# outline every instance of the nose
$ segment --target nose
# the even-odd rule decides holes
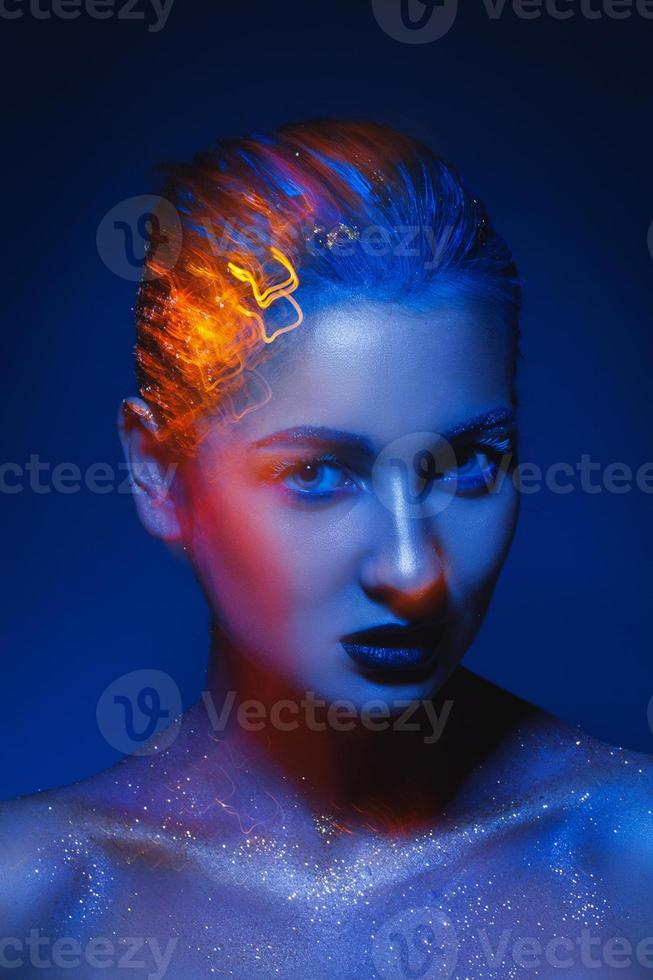
[[[369,598],[384,605],[399,617],[414,621],[424,620],[440,614],[444,609],[446,601],[446,582],[444,564],[438,552],[432,522],[429,518],[407,515],[406,508],[399,506],[392,512],[385,510],[384,525],[372,551],[366,557],[362,565],[361,584]]]

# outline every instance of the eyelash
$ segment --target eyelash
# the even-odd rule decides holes
[[[496,477],[499,466],[503,457],[514,452],[514,443],[511,437],[500,437],[488,436],[484,440],[464,448],[464,452],[474,453],[485,452],[488,456],[488,466],[483,469],[481,475],[469,478],[457,476],[456,481],[461,491],[468,491],[482,488],[489,489]]]

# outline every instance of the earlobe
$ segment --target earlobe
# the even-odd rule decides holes
[[[137,397],[130,397],[122,402],[118,415],[119,434],[130,476],[130,482],[139,516],[146,530],[154,536],[171,543],[179,541],[183,535],[183,505],[177,473],[178,464],[157,439],[158,428],[153,415],[145,401]]]

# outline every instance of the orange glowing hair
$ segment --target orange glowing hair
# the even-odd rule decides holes
[[[176,236],[173,264],[151,240],[137,299],[136,368],[140,391],[158,425],[159,436],[187,455],[193,452],[207,427],[220,419],[236,419],[255,404],[258,390],[266,401],[271,393],[257,370],[280,335],[302,327],[306,296],[342,294],[414,301],[448,285],[482,290],[489,299],[500,302],[516,323],[519,304],[518,276],[508,249],[490,225],[482,204],[465,189],[455,170],[425,146],[391,128],[367,122],[322,121],[285,127],[271,134],[220,142],[215,149],[197,154],[190,163],[169,167],[162,197],[174,206],[181,228],[167,227],[163,216],[158,238]]]

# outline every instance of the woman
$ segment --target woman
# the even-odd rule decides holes
[[[653,967],[651,761],[597,742],[458,666],[480,626],[512,538],[519,510],[515,373],[518,350],[519,281],[509,251],[453,169],[409,137],[371,123],[321,122],[288,127],[272,135],[228,142],[171,171],[163,194],[181,218],[181,239],[161,211],[149,250],[137,307],[139,395],[124,402],[119,425],[142,521],[149,532],[186,552],[211,610],[213,656],[203,700],[142,754],[77,785],[6,806],[9,847],[4,934],[17,940],[3,955],[32,976],[30,929],[71,941],[64,966],[51,954],[51,976],[133,976],[133,968],[156,977],[513,977],[527,970],[538,976],[649,976]]]

